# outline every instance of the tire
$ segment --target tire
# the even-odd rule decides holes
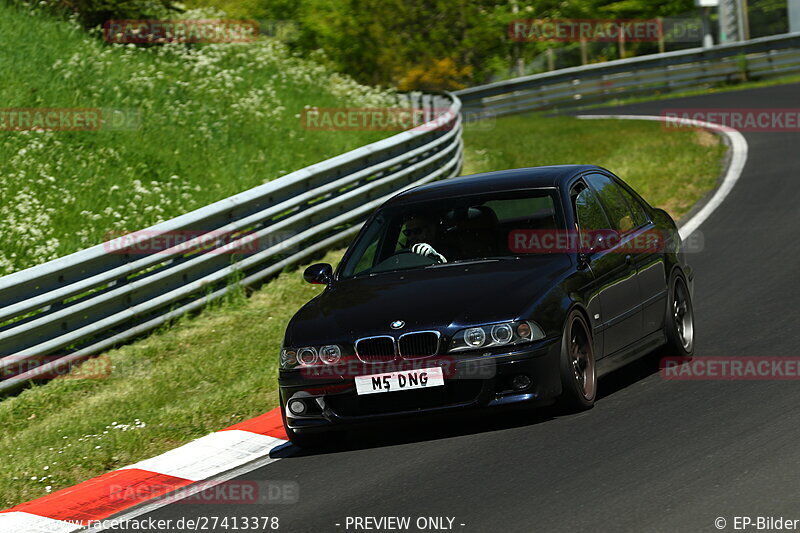
[[[582,313],[574,309],[569,315],[565,323],[561,346],[560,371],[562,387],[562,393],[559,399],[559,405],[569,411],[582,411],[591,408],[594,404],[597,392],[597,377],[593,341],[590,329]]]
[[[670,280],[665,318],[664,331],[667,340],[666,351],[672,356],[691,358],[694,353],[694,315],[690,292],[682,275],[675,271],[671,276]]]

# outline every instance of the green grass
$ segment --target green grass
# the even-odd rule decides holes
[[[103,242],[113,232],[138,230],[248,189],[296,170],[390,135],[385,132],[339,132],[310,131],[301,127],[300,115],[305,107],[374,107],[387,105],[390,93],[363,86],[312,61],[293,56],[282,43],[267,38],[254,43],[218,44],[189,48],[180,44],[148,48],[107,44],[69,22],[9,7],[0,0],[0,108],[118,108],[139,119],[137,127],[121,130],[32,132],[0,130],[0,276]]]
[[[464,174],[509,168],[563,164],[595,164],[606,168],[619,175],[653,205],[663,208],[678,218],[715,185],[721,170],[721,159],[726,150],[716,136],[703,130],[688,129],[666,130],[660,123],[641,121],[600,120],[583,121],[570,117],[543,117],[537,113],[500,118],[494,125],[490,123],[467,130],[464,137],[467,156]]]
[[[302,282],[301,269],[280,275],[248,299],[233,297],[193,318],[187,318],[143,340],[106,353],[114,367],[108,379],[57,379],[0,401],[0,508],[7,507],[77,483],[105,472],[163,452],[201,436],[272,409],[277,405],[277,373],[279,348],[286,325],[295,311],[319,291],[319,287]],[[659,206],[686,205],[713,185],[719,174],[722,148],[714,139],[692,132],[662,132],[658,125],[627,121],[582,121],[566,118],[545,119],[526,116],[500,119],[493,130],[468,127],[465,173],[555,163],[599,163],[619,172]],[[338,263],[342,251],[330,252],[323,261]],[[114,425],[126,424],[125,431]]]

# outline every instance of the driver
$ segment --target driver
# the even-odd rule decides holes
[[[431,243],[436,243],[436,225],[433,220],[427,217],[419,215],[413,215],[406,220],[403,233],[407,240],[407,244],[412,252],[419,255],[433,259],[440,263],[447,263],[445,257],[438,253]]]

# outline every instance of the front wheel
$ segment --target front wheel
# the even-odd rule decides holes
[[[587,323],[583,315],[577,310],[573,310],[569,315],[566,322],[562,339],[560,370],[562,386],[562,394],[559,401],[563,406],[571,410],[585,410],[592,407],[595,400],[597,388],[597,379],[592,337]]]
[[[683,277],[675,271],[671,277],[670,282],[667,308],[664,327],[669,349],[672,354],[682,357],[692,357],[694,352],[694,322],[693,307],[689,291]]]

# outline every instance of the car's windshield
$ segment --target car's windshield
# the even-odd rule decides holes
[[[340,272],[343,278],[389,271],[430,267],[439,264],[448,264],[492,258],[518,257],[509,245],[509,235],[516,230],[551,230],[564,228],[555,189],[528,189],[449,198],[385,208],[374,217],[354,244]]]

